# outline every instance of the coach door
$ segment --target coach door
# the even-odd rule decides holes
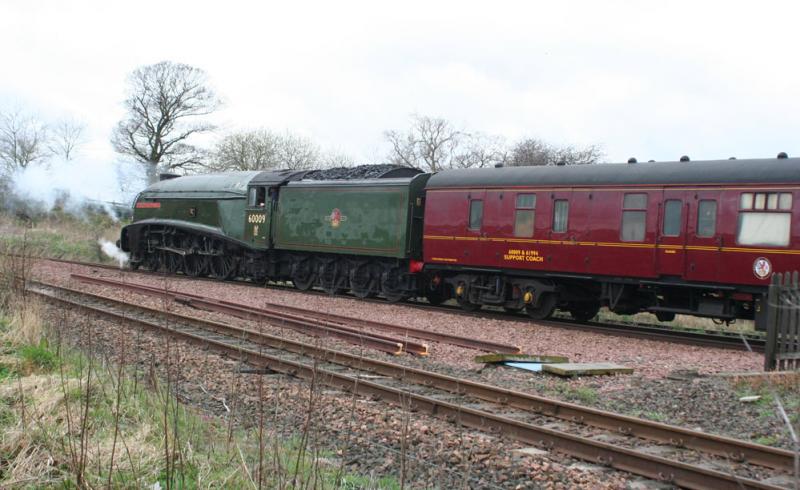
[[[256,247],[268,247],[267,240],[269,233],[272,203],[268,192],[268,188],[264,186],[254,186],[249,188],[248,193],[248,204],[246,212],[246,219],[244,231],[244,240]]]
[[[661,276],[668,276],[683,277],[686,266],[686,262],[687,220],[689,213],[689,206],[686,202],[686,192],[665,190],[663,194],[663,198],[659,208],[659,227],[657,231],[656,268],[657,274]]]
[[[721,249],[723,245],[718,218],[720,212],[719,191],[696,191],[689,193],[688,222],[686,252],[686,279],[696,281],[716,281],[720,264]]]
[[[488,235],[485,222],[486,200],[486,192],[482,190],[470,190],[467,197],[466,208],[466,224],[463,237],[457,237],[457,242],[461,252],[462,261],[466,263],[480,265],[488,265],[492,258],[487,256],[486,244]]]

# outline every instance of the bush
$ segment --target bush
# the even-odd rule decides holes
[[[55,353],[50,350],[46,341],[43,338],[38,345],[30,345],[24,346],[19,349],[19,355],[27,368],[26,371],[34,369],[49,371],[55,368],[58,364],[58,359]]]

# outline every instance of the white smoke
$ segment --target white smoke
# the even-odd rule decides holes
[[[24,206],[36,212],[49,212],[57,206],[70,214],[79,218],[85,218],[89,209],[101,209],[114,220],[118,220],[117,209],[112,203],[129,203],[132,192],[122,191],[120,182],[123,178],[119,164],[85,158],[68,161],[54,157],[45,164],[32,165],[13,174],[10,179],[11,191]],[[6,202],[6,206],[13,206],[14,202]]]
[[[103,253],[109,257],[113,259],[118,261],[120,268],[123,268],[125,264],[129,261],[129,257],[127,253],[121,250],[113,243],[102,238],[98,240],[98,244],[99,244]]]

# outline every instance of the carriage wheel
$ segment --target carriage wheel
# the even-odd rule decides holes
[[[339,262],[335,259],[334,259],[320,265],[319,273],[320,283],[323,290],[330,295],[334,295],[343,293],[345,289],[342,286],[343,279],[344,277],[340,270],[341,268]]]
[[[362,264],[354,266],[350,273],[350,282],[351,290],[355,296],[362,299],[374,296],[375,292],[375,279],[371,264]]]
[[[531,319],[536,320],[543,320],[551,316],[556,307],[558,298],[554,293],[544,293],[540,299],[538,306],[530,305],[525,306],[526,312]]]
[[[578,321],[583,322],[589,321],[597,315],[601,307],[600,303],[596,302],[580,302],[578,303],[569,303],[567,309],[573,318]]]
[[[402,301],[408,298],[408,294],[404,289],[400,280],[400,269],[396,267],[385,269],[381,276],[381,292],[386,299],[388,301],[393,303]]]

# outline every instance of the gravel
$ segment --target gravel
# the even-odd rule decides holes
[[[631,476],[551,452],[536,456],[526,456],[513,451],[523,446],[479,432],[463,429],[420,413],[411,412],[368,399],[352,396],[301,380],[281,375],[256,375],[239,373],[240,363],[182,342],[166,342],[163,336],[119,326],[103,320],[86,321],[71,312],[51,308],[51,321],[60,328],[68,342],[112,360],[135,366],[138,375],[147,380],[153,380],[152,372],[164,384],[168,370],[174,391],[181,401],[214,416],[231,417],[238,426],[256,427],[262,413],[268,440],[297,439],[306,431],[312,453],[316,450],[326,451],[324,463],[376,478],[388,475],[404,479],[408,488],[625,488]]]
[[[451,313],[423,311],[401,305],[368,303],[350,299],[225,283],[113,271],[83,266],[42,262],[35,267],[39,277],[77,288],[69,273],[81,273],[196,293],[255,306],[269,302],[495,341],[520,345],[525,353],[567,356],[572,362],[614,362],[635,368],[634,375],[562,379],[510,368],[476,365],[471,359],[481,352],[433,342],[429,358],[394,357],[366,350],[368,356],[498,385],[762,443],[789,447],[789,438],[770,402],[740,403],[742,388],[717,374],[761,370],[763,358],[760,354],[645,340],[538,325],[532,322],[478,318]],[[398,425],[408,421],[416,438],[411,446],[420,462],[409,465],[409,478],[422,487],[451,469],[458,475],[451,483],[466,477],[470,487],[498,485],[507,488],[535,481],[549,487],[618,487],[630,484],[630,476],[575,464],[574,460],[550,453],[543,457],[520,456],[510,450],[519,446],[476,432],[455,430],[452,426],[416,413],[405,419],[401,410],[387,410],[385,405],[322,390],[325,424],[320,424],[321,438],[339,448],[345,432],[358,458],[341,457],[357,471],[378,470],[378,474],[398,474]],[[224,315],[194,310],[154,298],[103,287],[80,284],[81,289],[169,310],[244,325],[254,324]],[[265,397],[270,402],[298,403],[296,397],[308,399],[308,384],[269,375],[271,390]],[[188,391],[186,400],[219,412],[219,402],[204,402],[209,396]],[[303,334],[266,325],[258,325],[269,332],[308,342]],[[325,338],[324,345],[359,353],[359,347]],[[287,410],[289,432],[296,426],[303,410]],[[242,382],[249,383],[248,394],[260,376],[237,375]],[[222,376],[221,387],[231,380],[231,373],[208,373],[210,377]],[[680,371],[696,371],[697,375],[669,379],[673,373]]]

